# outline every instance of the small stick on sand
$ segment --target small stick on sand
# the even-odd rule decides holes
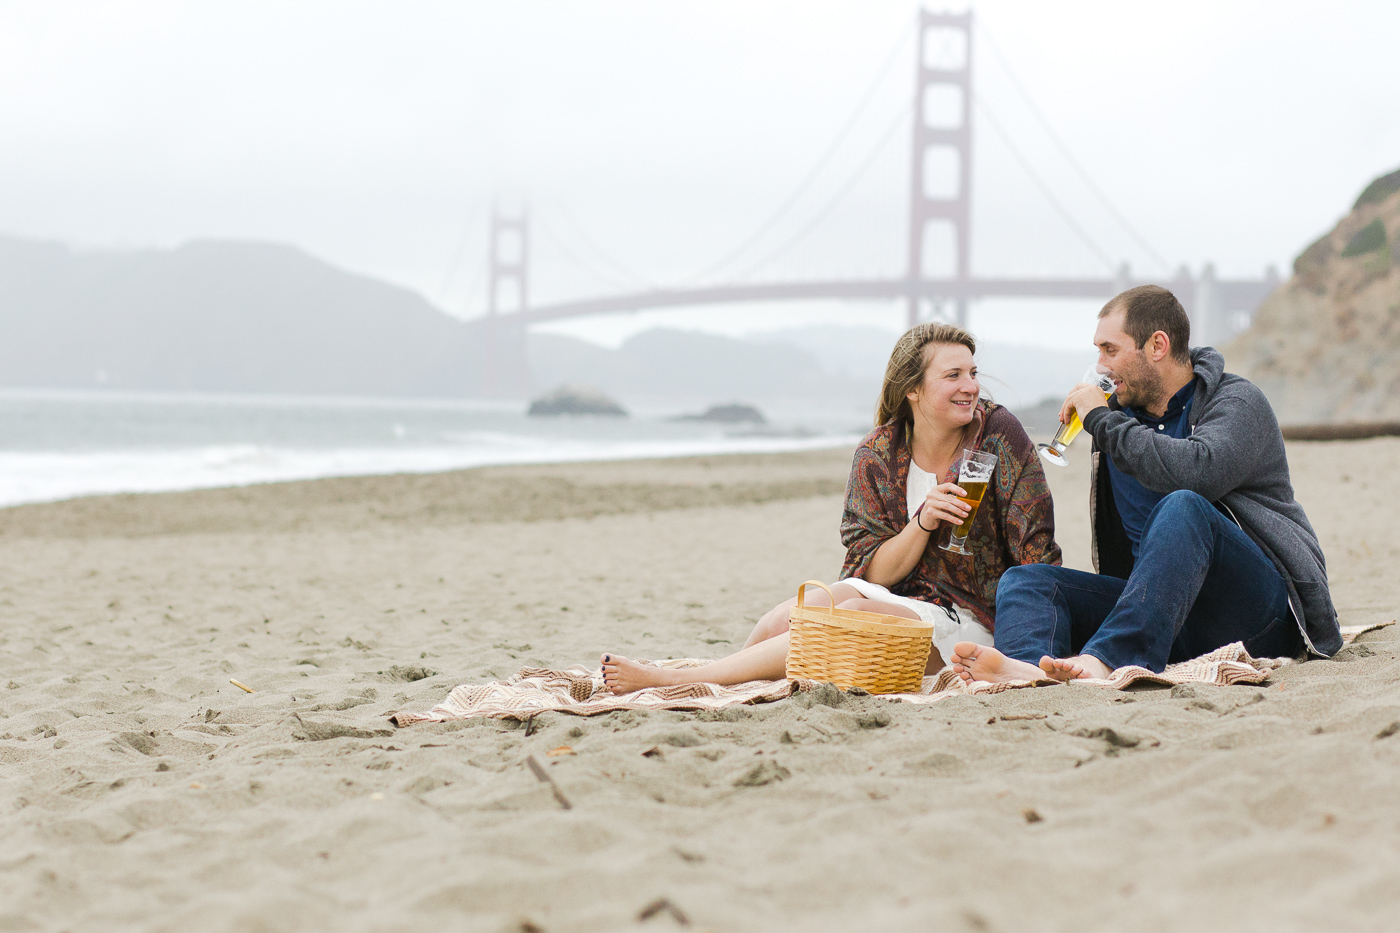
[[[230,683],[248,693],[254,693],[254,689],[234,679],[230,679]]]
[[[638,921],[646,921],[664,911],[670,914],[677,924],[681,926],[688,926],[690,921],[687,915],[667,898],[662,897],[649,904],[640,911],[638,917]]]
[[[564,810],[572,809],[572,805],[552,777],[534,755],[527,757],[526,762],[539,781],[549,784],[554,796]]]

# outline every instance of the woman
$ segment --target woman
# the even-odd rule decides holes
[[[1007,567],[1031,563],[1060,563],[1060,548],[1055,544],[1051,498],[1036,450],[1017,419],[1005,409],[980,396],[973,337],[957,326],[925,323],[908,331],[896,344],[887,367],[874,429],[857,448],[848,485],[840,536],[847,550],[842,579],[831,587],[839,607],[932,621],[935,641],[925,673],[940,671],[953,644],[963,640],[991,646],[997,581]],[[779,605],[759,620],[741,652],[699,667],[672,671],[634,662],[612,652],[601,656],[605,683],[616,695],[647,687],[699,682],[725,684],[785,678],[789,616],[796,598]],[[968,556],[939,549],[945,526],[957,527],[970,511],[955,483],[957,464],[965,447],[995,454],[998,462],[967,539]],[[803,598],[810,605],[830,605],[824,593],[816,591]]]

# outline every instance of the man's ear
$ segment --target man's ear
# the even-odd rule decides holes
[[[1150,350],[1150,357],[1154,363],[1160,362],[1171,354],[1170,338],[1162,331],[1157,331],[1149,338]]]

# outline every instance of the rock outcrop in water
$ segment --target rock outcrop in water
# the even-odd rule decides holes
[[[751,405],[735,403],[712,406],[701,414],[686,414],[675,417],[673,421],[692,422],[707,422],[712,423],[766,425],[767,421],[759,409]]]
[[[1295,259],[1293,277],[1261,304],[1250,329],[1223,347],[1228,369],[1249,377],[1265,391],[1283,424],[1400,419],[1400,174],[1400,169],[1377,179],[1364,190],[1347,216]]]
[[[596,415],[618,417],[627,417],[628,413],[621,405],[598,390],[587,387],[571,386],[561,386],[546,395],[531,401],[528,411],[529,416]]]

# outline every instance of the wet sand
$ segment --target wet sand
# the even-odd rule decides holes
[[[835,578],[842,554],[836,531],[849,451],[490,469],[422,477],[344,479],[165,495],[110,497],[0,510],[0,930],[576,930],[679,929],[679,913],[697,930],[1388,929],[1399,903],[1400,649],[1395,626],[1365,635],[1336,659],[1284,668],[1264,687],[1144,689],[1120,694],[1064,686],[949,701],[921,709],[832,692],[718,714],[626,713],[589,719],[544,715],[532,731],[505,721],[390,727],[388,712],[432,707],[452,685],[507,676],[523,665],[567,666],[611,649],[644,657],[718,656],[741,644],[755,618],[809,577]],[[1289,444],[1297,492],[1321,534],[1345,625],[1396,617],[1400,511],[1387,481],[1400,465],[1400,440]],[[1085,451],[1052,476],[1067,564],[1088,568]],[[574,805],[565,811],[523,763],[533,753]]]

